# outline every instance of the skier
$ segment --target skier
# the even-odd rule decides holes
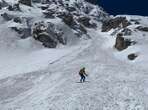
[[[80,68],[79,74],[81,78],[80,80],[81,84],[83,82],[85,82],[86,76],[88,76],[85,71],[85,67],[84,66],[81,70]]]

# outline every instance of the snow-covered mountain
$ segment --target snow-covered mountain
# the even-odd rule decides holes
[[[148,45],[148,17],[125,15],[111,16],[105,12],[101,7],[91,4],[91,0],[12,0],[0,0],[0,79],[0,110],[148,110],[148,69],[147,71],[148,65],[148,53],[147,49]],[[78,72],[82,67],[86,67],[86,71],[88,74],[87,82],[83,83],[79,83],[79,77]]]

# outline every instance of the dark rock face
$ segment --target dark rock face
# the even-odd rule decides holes
[[[45,10],[43,13],[45,16],[45,18],[55,18],[55,14],[54,16],[55,12],[55,11],[51,9],[47,9],[49,10]]]
[[[0,9],[4,8],[2,7],[7,7],[8,5],[8,3],[3,0],[1,0],[0,3]]]
[[[140,24],[139,20],[140,21],[139,19],[131,19],[130,22],[134,22],[134,24]]]
[[[32,0],[32,2],[37,3],[41,3],[42,0]]]
[[[11,20],[15,17],[14,16],[9,14],[5,12],[5,13],[1,14],[1,16],[7,21]]]
[[[49,7],[49,5],[41,5],[41,9],[43,10],[47,10]]]
[[[29,28],[23,28],[11,27],[12,30],[16,31],[19,35],[20,38],[24,39],[29,37],[30,35],[31,37],[31,28],[27,27]]]
[[[98,26],[94,23],[90,23],[90,20],[92,20],[88,17],[82,16],[84,17],[79,17],[78,20],[78,22],[82,24],[86,27],[91,28],[96,28]]]
[[[135,29],[138,29],[140,31],[148,32],[148,27],[139,26]]]
[[[32,0],[19,0],[19,3],[21,3],[28,6],[32,6]]]
[[[131,24],[126,18],[127,17],[116,17],[116,18],[108,20],[109,21],[104,21],[102,27],[102,32],[107,32],[111,30],[112,29],[121,28],[125,28]]]
[[[16,17],[12,20],[17,23],[22,23],[22,19],[20,17]]]
[[[139,56],[134,53],[131,54],[129,54],[128,57],[129,60],[134,60]]]
[[[131,30],[128,28],[124,28],[122,31],[122,32],[124,36],[128,36],[132,35],[132,30]]]
[[[63,16],[63,22],[66,24],[71,27],[72,26],[76,24],[74,20],[73,15],[69,13],[65,13]]]
[[[98,2],[98,0],[84,0],[93,4],[97,4]]]
[[[131,39],[126,39],[124,38],[122,33],[119,33],[117,36],[116,40],[115,47],[117,50],[121,51],[127,48],[128,48],[129,45],[130,47],[133,41],[129,40]]]
[[[78,22],[74,19],[72,14],[64,13],[66,14],[63,14],[62,18],[64,23],[69,26],[69,27],[73,29],[78,33],[75,34],[79,37],[83,35],[83,34],[87,34],[87,30],[85,28],[81,23],[76,23]],[[87,23],[86,22],[86,24],[87,24]]]
[[[43,43],[44,46],[50,48],[55,48],[57,45],[57,41],[55,41],[55,39],[47,33],[39,33],[37,39],[38,40]]]
[[[66,9],[71,12],[76,11],[76,8],[71,6],[67,7]]]
[[[40,41],[43,45],[44,46],[50,48],[55,48],[59,42],[60,43],[61,43],[65,45],[66,44],[66,40],[63,36],[63,32],[62,30],[58,30],[55,26],[54,24],[50,23],[48,23],[48,25],[43,22],[38,22],[40,23],[35,23],[34,27],[33,28],[33,32],[32,34],[34,39]]]
[[[20,7],[18,2],[17,4],[11,5],[8,6],[8,10],[11,11],[20,11]]]

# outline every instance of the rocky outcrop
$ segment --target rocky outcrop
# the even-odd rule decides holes
[[[19,0],[19,3],[21,3],[28,6],[32,6],[32,0]]]
[[[140,31],[148,32],[148,27],[139,26],[135,29],[138,29]]]
[[[59,42],[60,43],[61,43],[65,45],[66,44],[66,40],[63,36],[63,34],[62,30],[58,30],[54,25],[55,24],[50,23],[49,22],[47,26],[46,23],[42,22],[37,22],[39,23],[35,23],[35,25],[34,25],[32,34],[34,39],[40,41],[43,45],[44,46],[50,48],[55,48]]]
[[[8,21],[13,19],[14,17],[14,16],[9,14],[5,12],[6,13],[1,14],[1,15],[4,19],[4,20]]]
[[[96,28],[98,26],[94,23],[91,23],[91,19],[89,17],[83,16],[78,18],[78,22],[82,24],[86,27],[91,28]]]
[[[8,3],[3,0],[0,0],[0,9],[4,8],[2,7],[7,7],[8,5]]]
[[[102,32],[107,32],[111,30],[112,29],[121,28],[125,28],[131,24],[126,18],[127,17],[117,17],[112,19],[111,19],[103,22],[102,28]]]
[[[72,26],[76,25],[76,22],[75,22],[72,14],[70,13],[66,13],[62,16],[64,17],[62,18],[64,23],[71,27]]]
[[[25,28],[11,27],[12,30],[16,31],[19,35],[19,37],[23,39],[27,38],[31,36],[31,28],[27,27]]]
[[[19,4],[20,3],[15,3],[17,4],[10,5],[8,6],[8,10],[11,11],[20,11],[21,10]]]
[[[55,14],[54,16],[55,12],[55,11],[51,9],[49,9],[44,11],[43,12],[44,16],[45,14],[45,18],[55,18]]]
[[[124,28],[121,32],[122,32],[124,36],[128,36],[132,35],[132,30],[128,28]]]
[[[83,34],[87,34],[87,30],[85,28],[81,23],[77,23],[72,14],[65,13],[62,18],[64,23],[70,27],[71,28],[75,30],[76,31],[76,35],[78,35],[78,37],[82,36]]]
[[[121,51],[127,48],[129,47],[127,46],[132,46],[130,45],[135,44],[135,42],[130,40],[131,39],[126,39],[124,38],[122,33],[118,33],[120,34],[117,34],[116,42],[114,47],[118,50]]]
[[[131,19],[130,22],[134,22],[132,23],[139,25],[140,24],[139,20],[140,21],[139,19]]]
[[[98,2],[98,0],[84,0],[93,4],[97,4]]]
[[[134,60],[139,56],[137,54],[133,53],[131,54],[129,54],[128,57],[129,60]]]

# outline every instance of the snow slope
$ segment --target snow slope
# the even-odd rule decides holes
[[[90,33],[93,37],[93,39],[79,44],[76,49],[72,53],[61,59],[50,64],[47,69],[40,71],[32,72],[25,74],[14,75],[0,80],[0,106],[2,110],[10,110],[8,109],[17,110],[147,110],[148,108],[147,104],[148,100],[148,88],[147,90],[148,80],[147,69],[139,68],[136,62],[131,63],[125,62],[119,60],[113,55],[113,51],[107,46],[105,48],[104,44],[106,41],[106,36],[109,34],[102,34],[101,32],[90,30]],[[79,81],[78,70],[85,65],[89,76],[86,83],[76,83]]]
[[[21,6],[24,13],[16,13],[17,15],[32,17],[34,21],[45,20],[54,23],[65,30],[65,36],[69,36],[70,43],[65,46],[59,44],[57,49],[49,49],[45,48],[31,37],[24,39],[20,39],[16,33],[8,28],[12,25],[22,26],[19,24],[15,24],[11,21],[6,22],[0,17],[0,80],[0,110],[148,110],[148,72],[147,68],[148,62],[147,58],[148,54],[147,49],[148,40],[146,32],[134,32],[131,38],[139,42],[136,45],[132,46],[121,52],[119,52],[113,48],[115,41],[115,36],[111,36],[112,31],[105,33],[100,32],[101,28],[93,29],[87,29],[91,39],[79,39],[74,39],[72,30],[58,19],[45,19],[35,4],[33,8],[22,5]],[[85,83],[79,83],[79,77],[78,72],[82,67],[86,67],[86,71],[89,75]],[[133,16],[125,16],[129,19],[134,18],[141,19],[140,23],[146,27],[148,21],[147,17]],[[132,52],[136,52],[139,56],[134,61],[130,61],[127,59],[127,55]],[[95,14],[98,9],[94,9],[90,14]],[[131,25],[130,29],[134,29],[136,25]],[[4,9],[1,12],[9,11]],[[14,3],[10,0],[6,1]],[[99,21],[97,25],[101,25]],[[70,4],[74,2],[71,0]]]

